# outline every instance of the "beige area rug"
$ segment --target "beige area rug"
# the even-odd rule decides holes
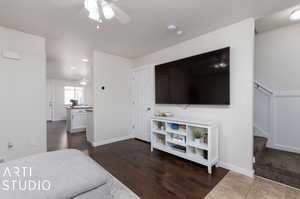
[[[229,172],[217,185],[206,197],[205,199],[300,199],[300,190],[296,189],[280,184],[258,177],[252,178],[239,174],[233,172]]]

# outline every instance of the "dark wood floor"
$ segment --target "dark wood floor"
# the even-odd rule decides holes
[[[200,199],[205,197],[221,179],[225,176],[228,171],[221,168],[213,168],[213,175],[208,175],[207,168],[159,151],[150,152],[150,145],[146,143],[133,139],[93,148],[86,142],[86,138],[84,133],[68,135],[65,131],[65,122],[53,122],[48,124],[48,150],[51,151],[66,148],[73,148],[85,151],[96,161],[143,199],[165,199],[169,198],[176,199]]]

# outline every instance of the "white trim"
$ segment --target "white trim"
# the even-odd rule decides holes
[[[271,148],[281,150],[289,152],[298,153],[300,153],[300,148],[287,146],[282,145],[278,144],[276,144],[270,147]]]
[[[218,163],[218,167],[219,166],[221,167],[235,172],[238,173],[245,175],[252,178],[254,177],[254,170],[247,170],[236,166],[228,163],[225,163],[221,161]]]
[[[276,97],[299,97],[300,95],[300,90],[283,90],[281,91],[277,91],[275,94]]]
[[[118,137],[110,139],[103,140],[99,142],[87,141],[91,143],[93,147],[101,146],[103,145],[110,144],[116,142],[122,141],[130,139],[131,139],[134,137],[131,135],[128,136]]]

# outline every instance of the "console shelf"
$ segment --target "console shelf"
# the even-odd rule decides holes
[[[219,129],[217,124],[213,122],[205,121],[190,120],[186,119],[171,117],[154,117],[151,121],[151,152],[154,149],[160,150],[185,159],[204,165],[208,167],[208,173],[211,174],[212,172],[212,166],[217,165],[219,158]],[[203,139],[195,139],[195,134],[200,134]]]

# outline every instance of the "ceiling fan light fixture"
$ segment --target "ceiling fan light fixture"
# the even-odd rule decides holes
[[[112,19],[115,15],[115,13],[112,8],[107,2],[103,0],[101,3],[103,14],[106,19]]]
[[[98,22],[100,22],[100,15],[98,11],[92,11],[94,12],[89,12],[89,17],[88,15],[89,18]]]
[[[297,21],[295,20],[300,20],[300,9],[296,9],[298,10],[295,10],[291,13],[289,17],[291,19],[289,20]]]
[[[90,12],[94,12],[98,11],[99,7],[98,6],[97,0],[85,0],[84,5],[85,8]]]

